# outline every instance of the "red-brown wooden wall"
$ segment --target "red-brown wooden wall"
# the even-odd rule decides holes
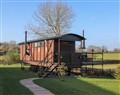
[[[53,64],[54,56],[53,58],[54,52],[54,40],[48,40],[46,41],[47,40],[43,41],[44,46],[39,46],[38,47],[38,43],[40,43],[40,42],[33,42],[29,43],[26,45],[27,47],[27,51],[29,54],[30,55],[25,55],[25,48],[25,44],[21,44],[20,47],[20,60],[25,61],[41,61],[45,59],[45,61],[49,61],[51,63],[52,62]],[[36,48],[35,46],[35,43],[37,44]]]

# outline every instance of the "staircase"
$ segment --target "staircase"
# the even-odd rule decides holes
[[[46,68],[37,74],[39,75],[37,76],[45,78],[49,76],[47,75],[49,75],[53,72],[57,72],[56,71],[55,69],[60,65],[58,64],[54,65],[56,64],[52,64],[48,67],[44,67]]]

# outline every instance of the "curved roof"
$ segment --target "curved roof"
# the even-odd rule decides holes
[[[84,40],[86,39],[82,36],[76,34],[70,33],[69,34],[61,35],[60,38],[61,40],[70,41],[79,41]]]
[[[65,41],[77,41],[86,40],[84,37],[77,34],[69,33],[70,34],[66,34],[59,36],[53,37],[40,39],[32,40],[27,41],[27,43],[36,42],[47,40],[52,40],[59,39]],[[24,42],[20,42],[19,45],[22,44],[26,43]]]

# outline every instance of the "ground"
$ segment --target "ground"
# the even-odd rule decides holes
[[[90,78],[78,77],[76,78],[68,78],[64,81],[59,78],[51,78],[35,80],[34,82],[39,85],[44,87],[48,89],[56,95],[119,95],[120,93],[120,85],[119,87],[120,81],[118,80],[106,78]],[[16,64],[14,65],[0,65],[0,95],[33,95],[30,91],[19,83],[20,80],[22,79],[34,77],[37,77],[37,74],[35,73],[30,72],[26,71],[21,71],[20,66],[21,65]]]
[[[39,79],[34,81],[35,83],[48,89],[56,95],[120,95],[120,80],[116,80],[113,78],[107,78],[109,77],[101,78],[92,78],[79,77],[75,78],[68,78],[64,81],[59,78],[53,78]],[[31,72],[24,70],[26,71],[22,71],[20,68],[20,64],[18,63],[19,64],[10,65],[6,65],[0,64],[0,95],[34,95],[30,91],[19,83],[20,80],[23,79],[27,78],[38,77],[36,73]],[[112,54],[114,55],[109,54],[105,54],[105,59],[111,59],[116,60],[120,59],[120,53],[116,53],[118,54]],[[119,65],[117,64],[106,64],[105,66],[104,64],[104,69],[114,69]],[[94,66],[94,68],[101,68],[101,65],[96,65],[98,66]],[[3,58],[1,57],[0,57],[1,60]],[[27,66],[26,68],[28,68]]]
[[[36,77],[37,75],[35,73],[22,71],[20,68],[20,64],[16,64],[12,65],[0,65],[0,95],[33,95],[30,91],[19,83],[20,80],[26,78]]]
[[[119,85],[120,81],[114,79],[98,78],[88,78],[78,77],[76,78],[67,78],[63,81],[57,78],[51,79],[46,79],[36,80],[34,81],[35,83],[44,87],[48,89],[56,95],[118,95],[120,94],[119,90],[120,91]]]

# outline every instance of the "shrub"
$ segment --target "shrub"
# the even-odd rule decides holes
[[[119,80],[120,80],[120,64],[115,70],[114,77]]]
[[[64,80],[64,76],[67,75],[67,65],[66,67],[65,63],[62,62],[57,68],[58,74],[61,78],[63,80]]]
[[[15,52],[8,52],[3,58],[3,63],[6,64],[11,64],[20,62],[20,57],[19,53]]]
[[[9,64],[10,63],[9,60],[10,58],[7,54],[5,55],[4,56],[2,59],[3,64]]]

